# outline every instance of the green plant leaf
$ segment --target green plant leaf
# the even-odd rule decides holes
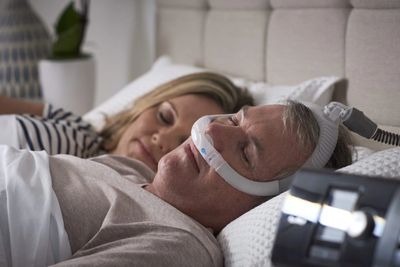
[[[75,8],[73,0],[63,9],[60,15],[55,26],[56,39],[54,43],[53,42],[51,57],[53,59],[78,58],[83,56],[81,52],[81,48],[83,41],[88,21],[87,16],[88,15],[89,1],[82,1],[83,5],[83,9],[82,13],[78,12]]]
[[[68,29],[58,36],[58,38],[54,44],[53,43],[52,56],[54,58],[65,58],[78,57],[80,54],[80,48],[81,40],[83,33],[83,26],[79,23]]]
[[[74,6],[74,2],[70,2],[70,4],[64,9],[59,18],[55,28],[56,32],[56,34],[61,34],[65,31],[77,24],[78,24],[82,23],[82,19],[80,13],[77,12]]]

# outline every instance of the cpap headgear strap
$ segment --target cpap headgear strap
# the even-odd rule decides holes
[[[324,167],[329,160],[334,151],[337,143],[338,137],[340,117],[330,113],[326,110],[315,104],[307,102],[301,102],[311,110],[314,116],[318,123],[319,127],[319,138],[315,148],[310,158],[306,162],[302,167],[315,168],[320,168]]]
[[[293,175],[271,181],[259,182],[248,179],[238,173],[226,162],[218,151],[214,148],[212,138],[206,132],[208,125],[214,120],[218,118],[225,118],[233,115],[227,114],[225,115],[218,115],[204,116],[197,120],[193,126],[191,132],[193,142],[200,153],[207,163],[229,184],[239,191],[256,196],[274,196],[288,189],[293,178]],[[328,161],[336,145],[338,134],[338,122],[332,120],[322,112],[321,107],[308,103],[302,103],[312,110],[320,128],[320,134],[318,142],[312,155],[303,166],[318,168],[323,167]]]

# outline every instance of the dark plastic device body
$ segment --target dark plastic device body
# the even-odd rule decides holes
[[[321,207],[328,206],[337,210],[336,203],[340,203],[340,199],[333,201],[334,197],[346,196],[354,202],[351,206],[346,199],[341,201],[347,208],[346,212],[352,214],[356,211],[366,214],[365,218],[370,218],[370,224],[365,224],[364,232],[358,236],[351,236],[348,232],[335,229],[322,224],[320,219],[313,222],[308,220],[304,221],[289,213],[282,212],[272,253],[272,261],[275,266],[400,266],[400,181],[390,179],[367,177],[338,173],[329,171],[301,170],[296,175],[292,184],[289,194],[297,202],[296,210],[307,210],[306,204],[314,207]],[[338,223],[343,222],[343,218],[336,217]],[[376,228],[379,221],[381,228],[380,232]],[[345,192],[341,194],[336,193]]]
[[[372,138],[376,131],[378,127],[377,124],[364,115],[364,113],[359,110],[355,108],[351,108],[351,115],[347,120],[343,121],[343,123],[347,128],[356,133],[368,139]]]

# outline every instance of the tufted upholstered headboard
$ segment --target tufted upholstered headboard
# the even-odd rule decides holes
[[[346,82],[335,89],[334,99],[358,108],[383,127],[400,133],[400,0],[157,0],[157,55],[169,54],[176,62],[198,65],[224,73],[274,84],[290,85],[315,77],[325,75],[334,75],[346,78]],[[386,146],[360,139],[355,142],[378,149]]]

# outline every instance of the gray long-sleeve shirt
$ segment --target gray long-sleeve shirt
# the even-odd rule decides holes
[[[102,156],[89,160],[63,155],[51,156],[49,161],[54,190],[58,198],[63,216],[65,228],[68,234],[73,255],[71,259],[57,264],[57,266],[187,266],[222,266],[223,258],[217,242],[212,233],[201,225],[172,206],[142,188],[153,179],[154,173],[140,162],[126,158],[111,156]]]

